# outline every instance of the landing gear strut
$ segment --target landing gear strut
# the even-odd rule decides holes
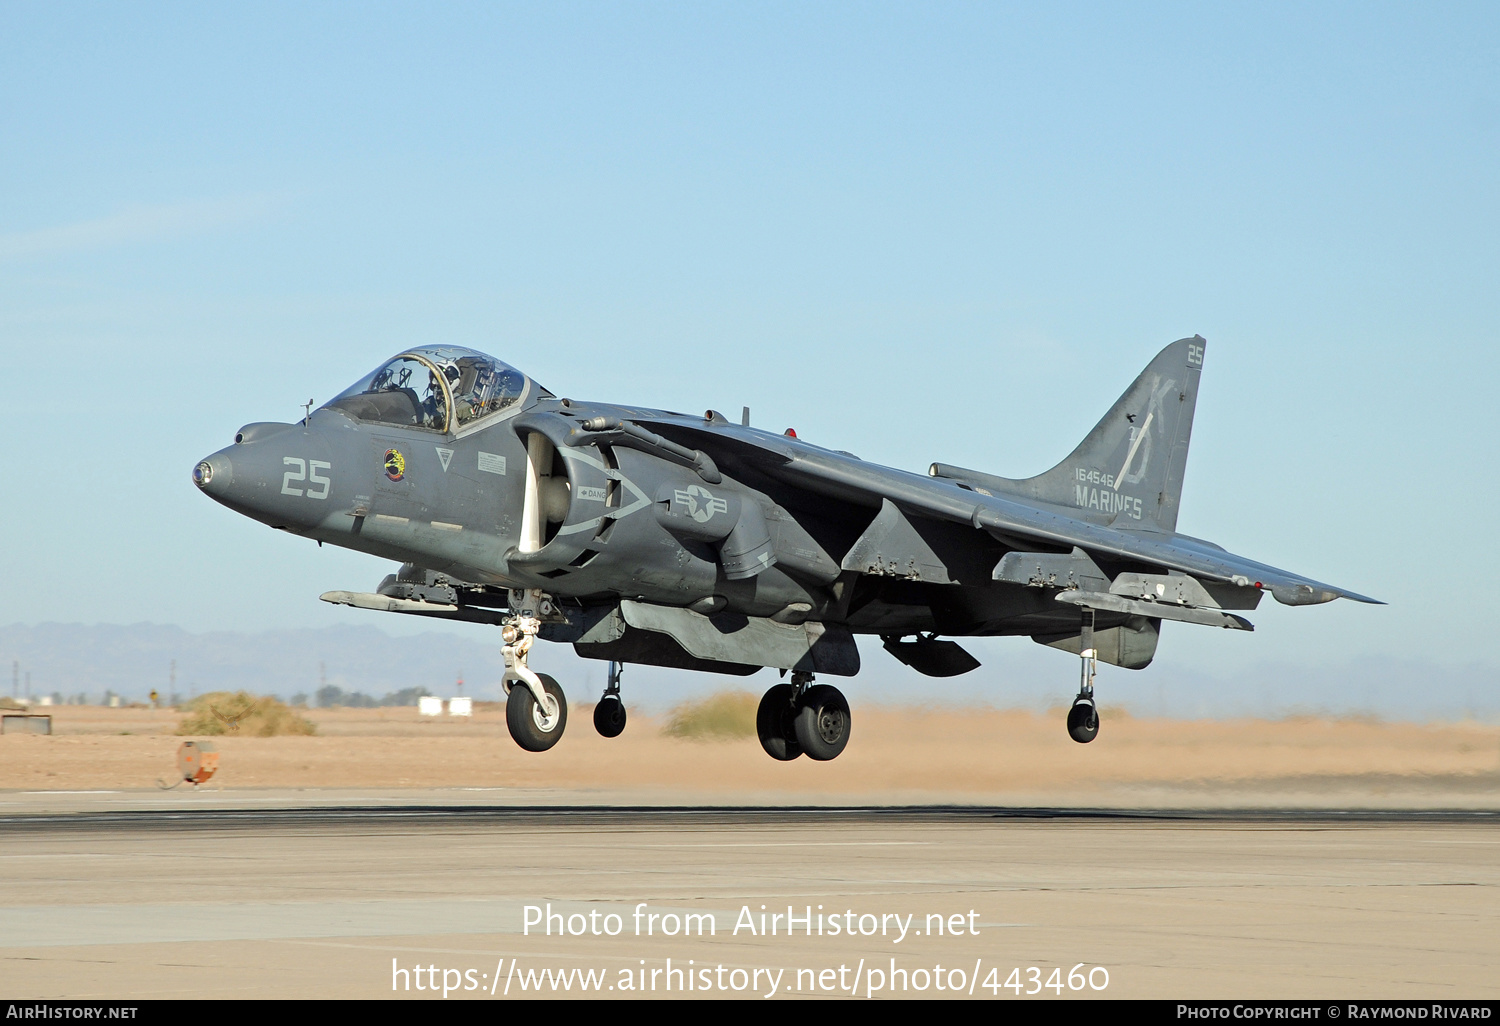
[[[608,664],[608,674],[605,692],[595,707],[593,717],[595,729],[602,737],[611,738],[619,736],[625,728],[627,716],[620,692],[620,682],[623,670],[623,664],[612,660]]]
[[[1082,661],[1079,693],[1076,697],[1067,717],[1068,733],[1076,743],[1088,743],[1096,738],[1099,728],[1099,718],[1094,699],[1094,680],[1097,669],[1096,651],[1094,647],[1094,624],[1095,610],[1086,607],[1083,612],[1083,623],[1080,639],[1080,654]]]
[[[510,594],[511,615],[502,627],[505,673],[502,685],[507,695],[507,725],[512,738],[524,750],[536,752],[546,751],[556,744],[564,732],[567,716],[567,701],[562,689],[552,677],[532,671],[527,664],[529,652],[540,628],[540,617],[552,611],[550,600],[539,590],[513,590]]]
[[[757,733],[763,748],[771,757],[780,761],[791,761],[803,754],[816,761],[826,761],[836,758],[845,748],[850,737],[851,715],[847,701],[840,691],[832,686],[815,684],[811,673],[793,672],[791,683],[777,683],[764,694],[757,713]]]

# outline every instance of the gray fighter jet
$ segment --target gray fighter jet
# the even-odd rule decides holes
[[[945,678],[980,666],[952,637],[1017,635],[1082,657],[1080,687],[1066,724],[1076,742],[1093,741],[1100,725],[1093,692],[1097,660],[1135,670],[1151,663],[1164,621],[1242,630],[1266,590],[1288,606],[1370,598],[1250,560],[1175,530],[1205,343],[1196,335],[1162,349],[1069,457],[1038,477],[1015,480],[938,463],[922,475],[891,469],[784,434],[735,423],[712,409],[700,416],[559,398],[521,372],[477,351],[443,346],[413,348],[391,359],[298,423],[251,423],[192,470],[195,485],[224,506],[283,531],[402,562],[373,593],[328,592],[322,600],[366,608],[502,626],[508,730],[524,750],[548,750],[563,734],[568,706],[557,681],[528,667],[535,639],[571,643],[580,656],[609,661],[608,685],[593,714],[600,734],[616,737],[626,725],[619,678],[628,662],[738,675],[773,666],[786,678],[765,692],[756,724],[762,746],[775,759],[834,759],[850,740],[851,715],[844,694],[814,676],[855,676],[861,665],[855,634],[878,635],[888,653],[921,674]]]

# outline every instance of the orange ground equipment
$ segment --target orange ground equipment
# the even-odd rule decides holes
[[[219,755],[211,742],[186,741],[179,747],[177,755],[177,764],[183,780],[197,785],[204,783],[214,775],[218,767]]]

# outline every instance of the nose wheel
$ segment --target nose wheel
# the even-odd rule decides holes
[[[602,737],[611,738],[619,736],[626,726],[627,714],[620,694],[620,681],[623,670],[623,664],[611,660],[608,664],[608,674],[605,692],[595,707],[593,717],[595,729]]]
[[[535,752],[546,751],[556,744],[563,734],[567,718],[567,699],[554,678],[545,674],[536,674],[544,692],[544,699],[538,702],[529,687],[512,687],[507,700],[506,712],[507,726],[513,739],[524,750]]]
[[[829,761],[840,755],[848,743],[852,718],[847,701],[841,692],[832,686],[815,684],[811,674],[793,673],[791,683],[779,683],[765,692],[757,712],[757,734],[765,752],[777,761],[791,761],[805,754],[815,761]]]
[[[567,698],[553,677],[535,672],[528,667],[528,656],[541,625],[540,617],[554,612],[551,601],[539,591],[512,590],[510,598],[511,615],[502,627],[503,653],[505,672],[502,685],[507,694],[506,713],[507,727],[514,741],[525,751],[542,752],[552,748],[563,735],[567,718]]]

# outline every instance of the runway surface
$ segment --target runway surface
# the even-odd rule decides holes
[[[306,800],[293,808],[103,808],[62,815],[0,814],[0,972],[7,998],[406,997],[493,1000],[556,996],[904,996],[1055,1000],[1081,997],[1232,998],[1493,998],[1499,995],[1500,815],[1466,810],[1112,810],[922,806],[900,808],[437,804],[319,806]]]

